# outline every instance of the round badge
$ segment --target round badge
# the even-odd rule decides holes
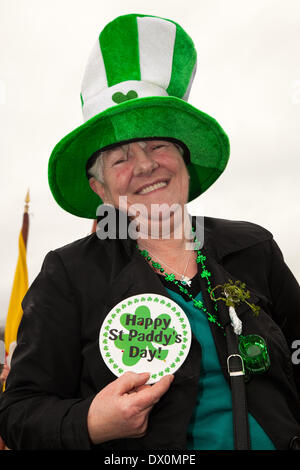
[[[166,375],[172,374],[179,369],[187,357],[191,343],[191,330],[188,318],[180,306],[169,298],[159,295],[149,293],[132,296],[120,302],[109,312],[102,325],[99,336],[99,346],[102,357],[107,366],[117,377],[128,371],[138,373],[147,372],[151,374],[147,383],[151,384],[156,382]]]

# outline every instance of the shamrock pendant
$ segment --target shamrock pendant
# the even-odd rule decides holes
[[[183,275],[182,274],[180,281],[183,285],[188,285],[190,288],[191,284],[191,279]]]

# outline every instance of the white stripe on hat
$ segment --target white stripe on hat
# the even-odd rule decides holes
[[[147,82],[154,83],[167,89],[171,78],[172,70],[173,53],[176,34],[176,26],[171,22],[159,18],[145,17],[137,17],[139,48],[140,66],[141,80]]]
[[[108,86],[107,81],[105,68],[102,53],[100,47],[99,39],[93,47],[88,60],[85,73],[83,77],[81,91],[82,97],[84,102],[90,99],[94,96],[99,94],[102,90]]]
[[[197,62],[196,62],[194,67],[192,73],[189,84],[185,93],[183,97],[182,98],[183,100],[188,101],[189,96],[190,92],[193,82],[196,73],[197,67]]]
[[[124,100],[127,101],[125,96],[129,93],[135,92],[137,98],[160,96],[168,96],[168,93],[163,88],[148,82],[136,81],[124,81],[113,86],[102,90],[102,91],[84,102],[82,110],[84,119],[86,121],[109,108],[118,104],[118,101],[114,101],[113,97],[116,93],[119,95],[123,95]]]

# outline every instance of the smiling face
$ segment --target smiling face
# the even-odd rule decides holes
[[[119,199],[122,195],[127,197],[127,209],[134,204],[143,204],[150,215],[152,204],[166,204],[170,207],[174,204],[179,204],[182,208],[188,201],[189,177],[187,169],[178,147],[171,142],[163,140],[151,140],[144,142],[134,142],[102,152],[103,163],[102,167],[103,183],[94,178],[90,178],[90,185],[93,191],[98,194],[105,203],[110,203],[119,209]]]

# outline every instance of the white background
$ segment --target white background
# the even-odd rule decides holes
[[[0,146],[1,230],[0,327],[5,321],[18,253],[18,237],[21,226],[25,194],[29,186],[31,195],[30,212],[30,228],[27,258],[30,284],[36,276],[47,252],[89,234],[93,221],[78,218],[62,210],[55,202],[49,190],[47,179],[47,164],[52,149],[60,139],[82,123],[81,108],[79,95],[82,77],[90,50],[103,27],[117,16],[129,13],[153,14],[177,21],[193,38],[198,54],[198,69],[188,102],[217,119],[229,136],[231,143],[231,159],[224,174],[206,193],[190,205],[191,213],[197,213],[201,209],[208,216],[251,221],[264,226],[272,232],[296,278],[300,281],[300,261],[298,242],[300,234],[299,215],[299,172],[300,64],[299,55],[300,33],[300,2],[296,0],[196,0],[108,0],[0,0],[0,39],[1,49],[0,72]]]

